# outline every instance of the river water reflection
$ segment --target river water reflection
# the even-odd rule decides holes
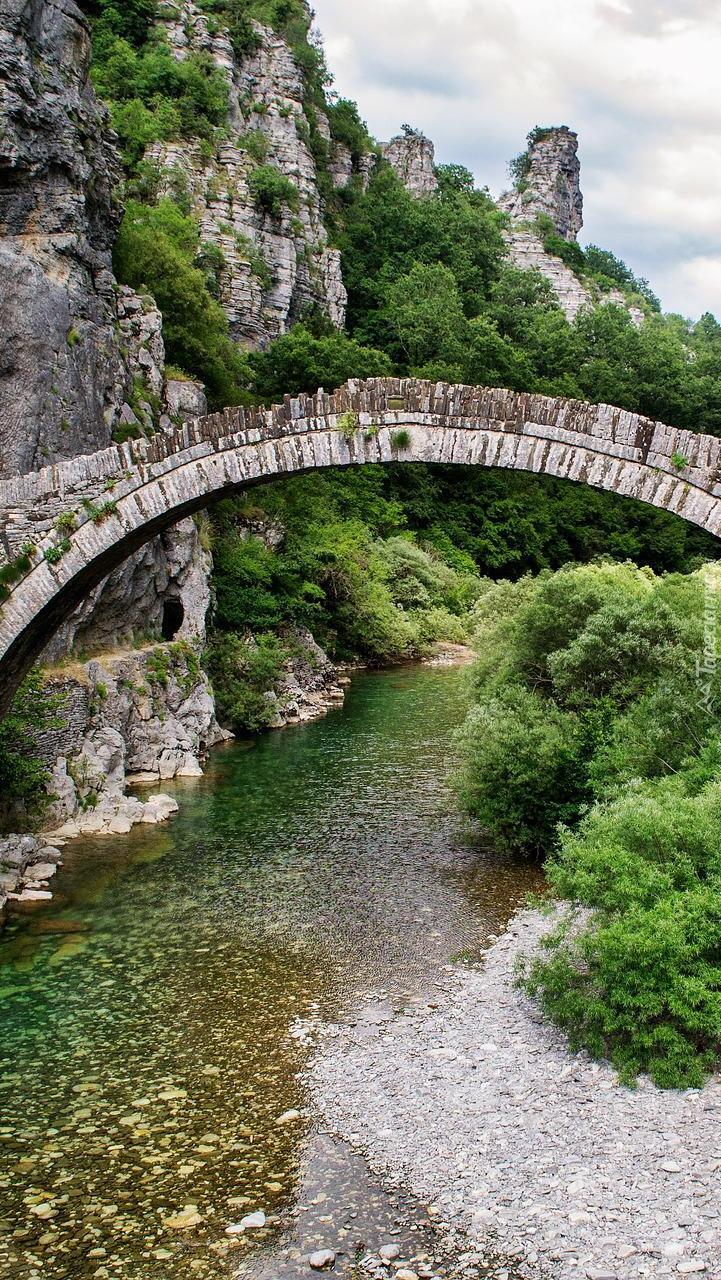
[[[411,667],[356,676],[344,707],[322,721],[216,751],[203,778],[171,787],[182,809],[164,828],[140,827],[124,838],[81,841],[67,847],[53,902],[14,921],[0,941],[0,1275],[18,1280],[120,1276],[138,1280],[204,1280],[267,1272],[269,1246],[292,1233],[311,1168],[316,1202],[327,1206],[322,1230],[332,1237],[349,1214],[348,1251],[359,1205],[333,1205],[339,1149],[311,1143],[312,1127],[299,1075],[313,1050],[314,1031],[323,1020],[354,1015],[371,997],[398,1007],[424,993],[449,959],[478,956],[538,876],[485,853],[462,830],[447,784],[455,727],[464,716],[466,673],[459,668]],[[264,1230],[232,1239],[226,1226],[261,1208],[268,1218]],[[286,1254],[273,1274],[293,1273]]]

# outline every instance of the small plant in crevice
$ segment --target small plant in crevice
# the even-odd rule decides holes
[[[32,561],[37,549],[34,543],[26,542],[21,547],[17,555],[5,565],[0,566],[0,603],[9,596],[9,588],[13,585],[32,568]]]
[[[117,514],[117,502],[112,500],[106,500],[98,505],[88,499],[84,499],[82,505],[85,512],[94,523],[99,525],[112,516]]]
[[[265,164],[259,166],[251,172],[248,178],[248,187],[258,208],[274,219],[280,219],[285,208],[294,212],[298,211],[300,199],[298,189],[292,181],[277,168],[272,165]]]
[[[43,557],[46,562],[51,565],[57,564],[70,549],[71,545],[69,538],[63,537],[59,542],[52,546],[45,549]]]
[[[411,441],[411,437],[410,432],[406,429],[399,429],[391,433],[391,444],[394,450],[399,451],[405,451],[410,447]]]
[[[679,452],[674,451],[671,456],[671,464],[674,469],[678,471],[685,470],[689,465],[689,459]]]
[[[54,531],[64,534],[68,534],[76,529],[77,520],[75,511],[66,511],[58,515],[53,524]]]
[[[337,417],[337,428],[347,441],[354,439],[358,431],[360,425],[358,416],[355,412],[349,411]]]

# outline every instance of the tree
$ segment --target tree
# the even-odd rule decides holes
[[[468,328],[455,278],[451,270],[442,265],[428,266],[418,263],[404,276],[388,287],[381,318],[389,337],[389,344],[398,361],[412,368],[432,360],[453,362],[461,359]]]
[[[300,391],[313,393],[321,386],[327,390],[335,390],[351,378],[387,377],[393,372],[389,357],[379,351],[362,346],[343,333],[335,331],[319,337],[311,333],[305,325],[299,323],[287,334],[280,337],[264,352],[254,353],[250,358],[253,371],[253,389],[264,402],[278,401],[286,394],[294,394]]]

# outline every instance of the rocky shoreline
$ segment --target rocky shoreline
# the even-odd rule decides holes
[[[179,807],[175,799],[157,791],[144,801],[127,791],[134,786],[151,786],[178,777],[200,777],[207,750],[233,736],[217,725],[213,698],[204,673],[198,669],[189,678],[185,668],[191,648],[170,644],[102,656],[64,671],[54,687],[63,687],[69,700],[60,737],[53,735],[44,745],[53,797],[43,834],[0,837],[0,928],[10,906],[53,898],[48,882],[60,862],[60,849],[69,840],[84,836],[125,835],[137,824],[165,822]],[[343,704],[353,667],[335,665],[306,629],[295,629],[296,650],[276,690],[265,695],[273,710],[272,728],[287,728],[317,720]],[[465,645],[443,644],[421,661],[430,666],[451,666],[471,661],[474,653]],[[153,660],[157,668],[162,660],[162,684],[148,685],[147,666]],[[38,863],[55,864],[41,884],[35,868]],[[88,704],[96,709],[89,717]]]
[[[367,1158],[371,1168],[395,1185],[404,1185],[430,1205],[430,1212],[451,1231],[462,1231],[482,1252],[511,1259],[519,1276],[560,1280],[633,1280],[637,1277],[721,1276],[721,1080],[714,1078],[703,1090],[661,1091],[643,1078],[635,1090],[621,1087],[611,1066],[571,1052],[562,1034],[543,1020],[535,1004],[513,985],[518,959],[533,950],[550,926],[546,915],[520,912],[477,970],[449,966],[428,1003],[387,1021],[328,1027],[326,1044],[311,1072],[310,1087],[323,1121]]]

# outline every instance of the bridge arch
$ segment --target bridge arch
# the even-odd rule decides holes
[[[234,408],[202,418],[146,441],[130,442],[0,483],[0,532],[7,561],[17,571],[0,606],[0,714],[7,708],[13,692],[60,622],[106,575],[153,536],[224,495],[270,479],[322,468],[398,461],[508,468],[565,478],[629,496],[678,515],[719,537],[721,533],[721,439],[670,427],[615,407],[505,390],[431,383],[414,379],[351,381],[334,394],[299,395],[269,409]]]

